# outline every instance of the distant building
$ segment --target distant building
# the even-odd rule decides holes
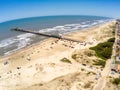
[[[117,19],[116,26],[117,24],[116,28],[117,34],[117,38],[115,39],[117,39],[115,43],[115,48],[116,46],[115,50],[116,54],[115,56],[115,60],[113,61],[115,61],[113,65],[112,66],[112,71],[119,72],[120,72],[120,19]]]
[[[118,72],[120,72],[120,64],[119,62],[117,66]]]

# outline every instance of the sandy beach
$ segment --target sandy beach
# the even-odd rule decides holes
[[[45,40],[44,41],[27,47],[12,54],[11,55],[0,58],[0,90],[91,90],[97,82],[97,80],[95,80],[96,74],[100,72],[103,68],[96,66],[93,65],[93,60],[97,60],[97,57],[93,56],[92,57],[88,57],[85,52],[92,52],[89,48],[96,45],[101,42],[103,42],[107,40],[112,37],[113,37],[111,26],[114,26],[115,22],[116,21],[111,21],[104,24],[97,26],[92,27],[88,29],[82,30],[80,30],[64,35],[64,37],[71,38],[80,41],[80,43],[52,38]],[[74,53],[78,53],[82,56],[77,61],[75,60],[71,57]],[[69,59],[71,63],[64,62],[60,61],[64,58],[65,58]],[[86,87],[89,86],[89,88]]]

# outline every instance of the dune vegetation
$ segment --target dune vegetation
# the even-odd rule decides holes
[[[95,47],[91,47],[90,49],[95,51],[96,55],[97,56],[102,59],[104,60],[112,58],[111,57],[112,53],[112,49],[115,39],[116,38],[111,38],[106,42],[100,43],[96,46]]]

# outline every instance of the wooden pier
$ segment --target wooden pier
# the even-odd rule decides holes
[[[42,33],[36,31],[26,30],[19,28],[14,28],[10,30],[14,31],[18,31],[21,32],[30,33],[43,36],[48,37],[56,38],[66,40],[75,42],[82,43],[81,41],[76,40],[69,38],[64,37],[59,35],[54,35]]]

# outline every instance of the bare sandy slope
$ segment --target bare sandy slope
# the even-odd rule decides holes
[[[102,42],[106,40],[111,37],[113,37],[112,32],[111,26],[116,22],[110,22],[103,25],[93,27],[86,30],[77,31],[64,36],[70,38],[81,41],[82,43],[73,42],[55,39],[51,38],[41,43],[38,43],[25,48],[9,56],[3,57],[5,58],[0,58],[0,90],[82,90],[80,89],[85,90],[89,89],[88,90],[92,89],[96,82],[95,78],[96,74],[100,69],[101,68],[91,67],[90,61],[87,66],[82,65],[82,63],[78,62],[71,58],[71,57],[74,52],[78,52],[78,51],[82,53],[85,51],[83,50],[89,50],[89,47],[96,45],[100,42]],[[62,62],[61,59],[65,57],[69,59],[72,63],[70,63]],[[84,54],[81,55],[84,57]],[[82,62],[83,58],[81,58]],[[7,64],[4,63],[8,62],[7,63]],[[92,60],[94,59],[89,59]]]

